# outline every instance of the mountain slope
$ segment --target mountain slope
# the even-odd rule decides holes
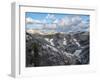
[[[84,64],[88,64],[89,62],[89,34],[88,34],[84,32],[83,33],[67,34],[63,34],[59,33],[47,35],[35,34],[26,33],[26,65],[27,67],[38,66],[50,66],[63,65],[67,65]]]

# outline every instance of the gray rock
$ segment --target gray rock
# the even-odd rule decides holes
[[[89,62],[89,34],[85,32],[79,32],[81,33],[65,34],[61,34],[59,33],[50,35],[46,35],[32,34],[26,33],[26,67],[41,66],[48,66],[65,65],[71,65],[84,64],[88,64]],[[52,40],[52,44],[51,43],[50,41],[45,40],[45,38],[53,39]],[[73,39],[77,39],[77,43],[76,43]],[[66,39],[66,44],[67,45],[63,44]],[[80,46],[77,45],[78,42],[78,44],[82,45]],[[55,45],[51,45],[53,44]]]

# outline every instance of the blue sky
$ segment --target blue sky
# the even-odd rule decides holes
[[[55,31],[64,32],[68,32],[73,31],[71,32],[76,31],[88,31],[89,29],[90,20],[90,16],[88,15],[83,15],[79,14],[81,15],[77,14],[78,15],[74,14],[66,14],[52,13],[44,13],[30,12],[26,12],[25,16],[26,20],[26,29],[36,29],[43,30],[43,29],[47,31]]]

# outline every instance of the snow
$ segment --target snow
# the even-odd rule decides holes
[[[47,38],[43,38],[47,41],[50,42],[50,43],[53,47],[54,45],[52,37],[51,39]]]
[[[63,45],[67,45],[66,39],[64,37]]]
[[[74,55],[79,56],[79,54],[80,54],[82,50],[76,50],[74,53]]]
[[[48,45],[45,46],[52,48],[54,51],[58,52],[58,50],[52,46]]]
[[[75,38],[73,39],[78,46],[79,48],[81,46]]]
[[[44,38],[45,40],[49,42],[49,39],[48,38]]]
[[[54,46],[53,39],[50,39],[50,42],[52,46]]]

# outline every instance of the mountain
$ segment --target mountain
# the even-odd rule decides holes
[[[38,31],[33,31],[35,32],[34,34],[29,31],[29,33],[27,30],[26,35],[26,67],[41,66],[48,66],[65,65],[73,65],[84,64],[88,64],[89,62],[89,32],[80,32],[68,34],[64,33],[59,33],[49,34],[45,34],[45,35]]]
[[[37,29],[29,29],[25,32],[32,34],[39,34],[44,35],[44,32],[41,31]]]

